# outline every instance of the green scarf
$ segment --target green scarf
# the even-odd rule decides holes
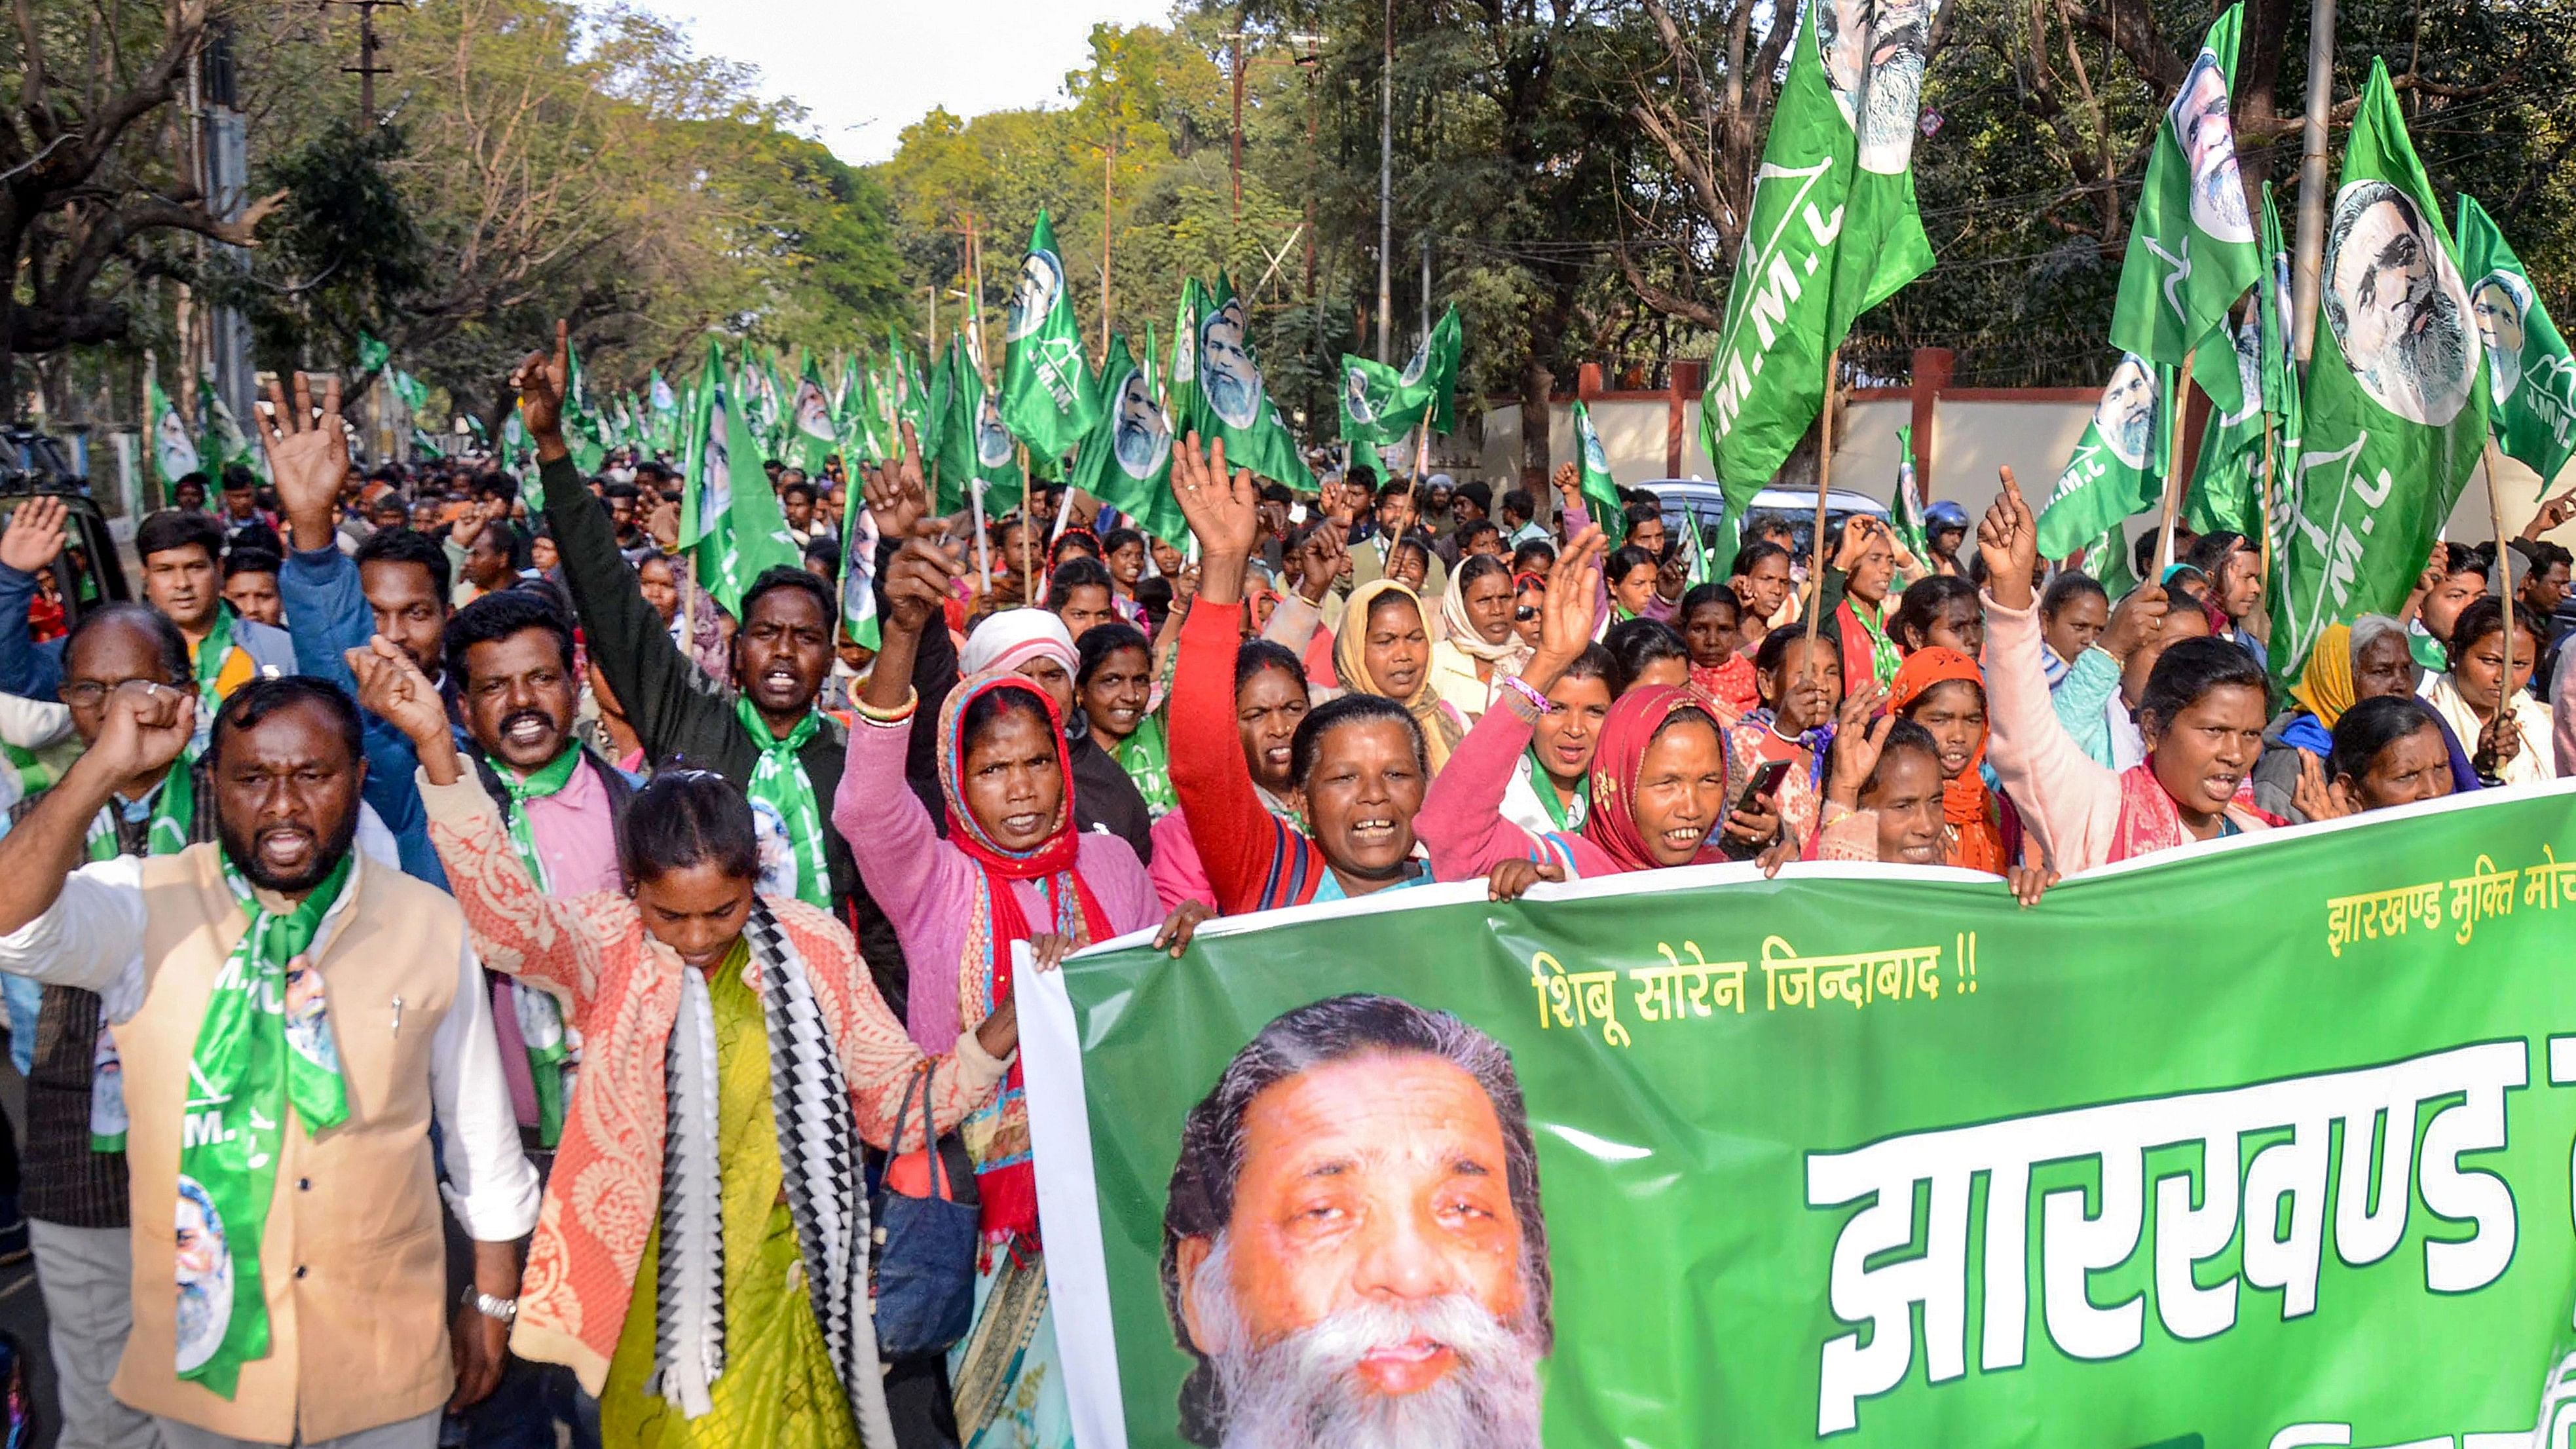
[[[564,1074],[569,1048],[559,1005],[552,995],[512,980],[509,995],[518,1020],[536,1102],[540,1146],[551,1150],[560,1143],[565,1101]],[[581,763],[582,751],[577,745],[561,752],[555,760],[523,779],[496,762],[494,771],[508,795],[507,824],[511,842],[541,894],[551,891],[551,882],[536,843],[526,806],[528,799],[551,797],[566,787]]]
[[[186,848],[194,821],[193,760],[187,752],[174,762],[155,792],[147,831],[145,854],[152,856],[172,855]],[[115,1105],[105,1111],[94,1093],[90,1145],[96,1153],[122,1153],[127,1147],[120,1069],[115,1082],[106,1089]],[[123,807],[113,800],[94,819],[85,837],[86,857],[93,862],[111,860],[121,854],[117,812]],[[93,1059],[94,1076],[120,1063],[111,1034],[101,1030]]]
[[[1534,742],[1521,757],[1520,766],[1531,789],[1559,832],[1564,833],[1580,830],[1588,813],[1589,799],[1589,775],[1579,780],[1576,789],[1576,800],[1586,808],[1581,815],[1576,815],[1559,799],[1555,786],[1537,756],[1537,746]]]
[[[347,1118],[347,1098],[318,971],[293,965],[310,947],[327,913],[352,886],[354,858],[345,854],[318,886],[287,914],[273,914],[260,903],[227,857],[221,862],[226,882],[249,919],[210,996],[190,1063],[191,1094],[183,1117],[178,1185],[180,1224],[176,1374],[230,1400],[243,1363],[265,1357],[272,1348],[259,1252],[274,1188],[286,1112],[291,1107],[310,1135],[339,1125]]]
[[[784,832],[796,871],[792,890],[774,890],[768,866],[764,865],[763,894],[792,895],[808,904],[829,910],[829,882],[824,859],[822,822],[813,789],[798,754],[821,727],[822,716],[809,711],[786,737],[777,737],[748,698],[737,698],[737,718],[761,755],[746,792],[755,807],[755,826],[761,825],[759,806],[767,806]]]
[[[1151,817],[1158,819],[1179,806],[1168,772],[1168,747],[1165,723],[1159,713],[1144,716],[1136,732],[1127,739],[1113,744],[1105,735],[1098,736],[1109,754],[1118,762],[1142,796]]]
[[[1871,617],[1871,611],[1847,594],[1844,600],[1852,617],[1859,621],[1869,639],[1875,680],[1882,684],[1892,681],[1902,662],[1902,653],[1885,630],[1884,619]],[[1845,690],[1853,688],[1856,682],[1846,680]],[[1882,614],[1889,611],[1883,600],[1879,608]]]
[[[233,646],[235,612],[229,604],[219,602],[209,632],[191,653],[191,665],[196,677],[198,700],[193,751],[201,752],[210,736],[214,717],[224,700],[216,687],[223,666]]]

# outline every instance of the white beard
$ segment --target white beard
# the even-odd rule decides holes
[[[1230,1351],[1212,1356],[1226,1406],[1222,1449],[1301,1449],[1322,1444],[1341,1449],[1540,1449],[1540,1395],[1534,1367],[1540,1351],[1530,1323],[1507,1324],[1462,1293],[1411,1304],[1373,1304],[1346,1309],[1266,1346],[1233,1348],[1249,1338],[1233,1302],[1222,1239],[1194,1279],[1193,1290],[1201,1311],[1224,1324]],[[1371,1349],[1419,1337],[1435,1340],[1455,1353],[1459,1365],[1438,1384],[1413,1394],[1391,1397],[1363,1387],[1356,1374],[1360,1361]]]

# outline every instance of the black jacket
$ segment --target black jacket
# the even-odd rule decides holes
[[[733,688],[706,675],[681,653],[644,597],[636,574],[619,553],[605,505],[591,496],[568,458],[542,465],[546,515],[592,658],[599,666],[654,767],[710,769],[747,790],[761,753],[739,724]],[[902,1017],[908,974],[892,925],[867,892],[847,843],[828,823],[845,764],[847,731],[827,717],[798,754],[825,824],[823,845],[833,912],[853,933],[889,1010]]]

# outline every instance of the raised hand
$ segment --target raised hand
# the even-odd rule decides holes
[[[1552,686],[1591,642],[1597,621],[1599,561],[1607,545],[1601,528],[1589,525],[1570,542],[1552,566],[1541,612],[1541,639],[1521,678],[1543,692]]]
[[[2037,557],[2036,520],[2019,491],[2011,467],[1999,469],[2002,489],[1977,529],[1978,542],[1988,575],[1987,590],[1998,605],[2015,610],[2029,609],[2035,601],[2031,578]]]
[[[358,683],[359,705],[401,730],[424,756],[443,741],[453,748],[445,704],[439,693],[406,652],[379,634],[364,647],[347,650],[344,657]]]
[[[548,461],[562,454],[562,409],[568,388],[570,365],[568,323],[558,320],[552,356],[540,351],[529,352],[511,373],[511,386],[517,392],[523,423],[537,443],[540,458]]]
[[[660,551],[667,555],[676,555],[679,545],[680,503],[666,500],[658,503],[651,509],[646,518],[646,531]]]
[[[342,421],[340,380],[334,374],[325,380],[320,415],[316,418],[309,377],[300,371],[293,374],[291,405],[281,380],[272,379],[268,386],[268,405],[257,418],[271,478],[298,548],[331,547],[332,514],[349,471],[346,431]]]
[[[1320,522],[1301,543],[1298,553],[1299,567],[1298,592],[1311,602],[1319,605],[1348,566],[1348,550],[1342,526],[1328,519]]]
[[[2329,785],[2322,766],[2317,757],[2304,751],[2299,752],[2300,776],[2293,789],[2291,805],[2311,822],[2340,818],[2354,812],[2348,798]]]
[[[929,513],[929,491],[925,482],[915,427],[907,420],[900,423],[900,447],[895,458],[862,470],[862,491],[868,509],[883,537],[909,538],[915,536],[915,525]]]
[[[1866,679],[1849,689],[1837,710],[1836,751],[1839,751],[1839,740],[1846,734],[1857,734],[1866,731],[1872,718],[1877,714],[1888,698],[1888,691],[1873,679]]]
[[[2147,584],[2132,591],[2115,606],[2108,624],[2096,645],[2116,659],[2125,661],[2135,650],[2160,637],[2164,619],[2170,611],[2169,595],[2161,585]]]
[[[1832,769],[1827,792],[1828,798],[1842,805],[1856,808],[1860,794],[1880,759],[1897,717],[1890,713],[1865,727],[1838,729],[1831,752]]]
[[[2521,537],[2528,539],[2537,539],[2542,535],[2565,524],[2572,517],[2576,517],[2576,488],[2557,497],[2545,500],[2534,517],[2522,530]]]
[[[880,627],[898,632],[908,639],[917,638],[942,610],[953,580],[964,572],[963,558],[938,542],[939,524],[915,519],[914,532],[891,557],[882,582],[887,608]]]
[[[155,682],[129,680],[117,686],[107,697],[103,727],[82,758],[120,783],[176,762],[193,738],[196,698],[193,690]]]
[[[66,542],[67,505],[59,498],[37,496],[20,503],[8,518],[5,530],[0,530],[0,564],[32,575],[47,570],[62,553]]]
[[[1200,542],[1203,557],[1244,558],[1250,554],[1259,532],[1258,488],[1249,470],[1228,471],[1222,437],[1203,449],[1194,432],[1172,449],[1172,489],[1189,525]]]
[[[1580,501],[1581,474],[1576,464],[1570,461],[1557,465],[1550,482],[1569,506]]]

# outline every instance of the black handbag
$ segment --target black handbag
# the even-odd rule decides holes
[[[961,1140],[953,1133],[942,1139],[933,1132],[927,1068],[914,1075],[897,1115],[894,1138],[872,1213],[875,1225],[874,1320],[880,1353],[888,1358],[942,1352],[963,1338],[972,1324],[980,1215],[972,1170]],[[907,1156],[901,1142],[915,1091],[921,1097],[922,1144]]]

